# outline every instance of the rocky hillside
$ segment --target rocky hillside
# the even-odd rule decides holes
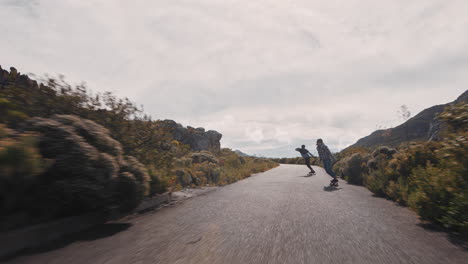
[[[222,134],[216,131],[212,130],[205,131],[203,127],[195,128],[189,126],[185,127],[178,123],[172,120],[164,120],[158,122],[160,126],[168,130],[171,135],[173,139],[190,146],[193,151],[201,151],[205,150],[210,151],[217,153],[219,152],[221,147],[220,142]]]
[[[447,106],[468,101],[468,90],[467,90],[453,102],[446,104],[433,106],[422,111],[402,124],[396,127],[388,129],[375,131],[368,136],[362,138],[348,148],[361,147],[374,148],[380,146],[389,146],[396,147],[404,142],[413,141],[418,141],[437,140],[442,124],[436,118],[437,114],[441,113]]]

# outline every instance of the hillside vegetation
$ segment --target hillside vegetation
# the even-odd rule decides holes
[[[363,185],[377,195],[393,200],[403,205],[407,205],[417,212],[423,220],[427,220],[468,236],[468,104],[466,101],[446,106],[443,112],[437,116],[442,128],[439,132],[439,140],[404,143],[397,148],[381,147],[374,149],[358,147],[351,147],[338,154],[339,160],[334,166],[336,173],[348,181],[349,183]]]
[[[190,186],[221,185],[230,183],[277,166],[274,162],[264,159],[240,156],[228,149],[220,149],[221,134],[215,131],[206,131],[202,128],[184,127],[171,120],[154,120],[128,99],[121,99],[108,92],[96,94],[89,92],[84,85],[72,86],[66,83],[62,77],[57,79],[49,78],[39,83],[20,73],[14,67],[7,71],[0,68],[0,212],[0,230],[7,230],[52,219],[94,211],[117,210],[122,213],[130,212],[146,197],[167,191]]]

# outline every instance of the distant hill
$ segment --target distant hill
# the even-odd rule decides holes
[[[237,150],[234,151],[234,152],[241,156],[246,157],[252,157],[252,156],[242,152],[243,151]]]
[[[368,136],[361,138],[354,144],[347,148],[356,147],[362,147],[373,148],[384,145],[387,146],[396,147],[404,142],[413,141],[425,141],[433,139],[436,139],[441,125],[436,118],[437,114],[443,111],[445,107],[450,105],[468,101],[468,90],[467,90],[455,100],[451,103],[433,106],[422,111],[402,124],[396,127],[388,129],[375,131]]]

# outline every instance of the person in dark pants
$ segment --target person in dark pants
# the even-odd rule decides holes
[[[315,172],[311,166],[310,159],[310,158],[314,156],[305,148],[305,145],[302,145],[301,148],[296,148],[295,150],[299,152],[300,152],[301,156],[304,158],[306,166],[310,169],[310,173],[308,174],[315,174]]]
[[[337,185],[338,181],[336,176],[332,169],[334,159],[329,149],[324,143],[322,139],[318,139],[317,142],[317,149],[319,156],[320,160],[322,161],[324,168],[328,174],[332,177],[333,177],[330,184],[333,185]]]

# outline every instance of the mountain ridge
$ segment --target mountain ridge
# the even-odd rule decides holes
[[[468,101],[468,89],[464,92],[453,101],[449,103],[436,105],[425,109],[403,123],[393,128],[377,130],[373,132],[369,135],[361,138],[355,143],[344,149],[344,150],[355,147],[359,147],[374,148],[380,146],[384,146],[396,147],[404,142],[415,141],[420,141],[437,140],[439,132],[442,124],[437,120],[437,115],[443,111],[448,106]]]

